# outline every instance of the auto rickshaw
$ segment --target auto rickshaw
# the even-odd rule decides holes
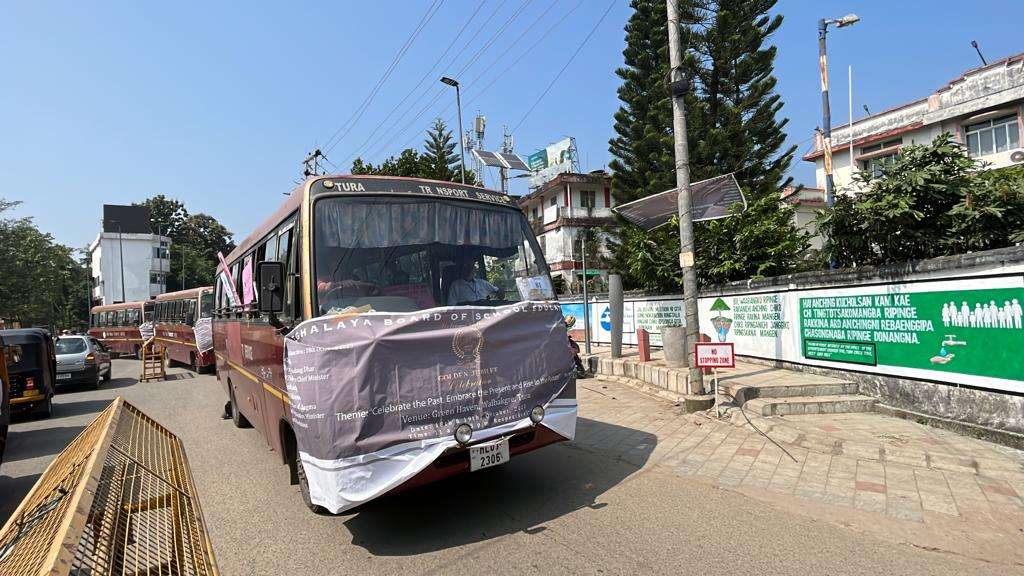
[[[49,332],[39,328],[0,330],[0,335],[6,346],[12,348],[18,360],[7,364],[9,399],[12,412],[29,412],[43,418],[50,416],[55,386],[56,363],[54,342]]]
[[[10,420],[10,410],[9,377],[7,369],[7,365],[14,362],[14,348],[6,346],[2,335],[0,335],[0,464],[2,464]]]

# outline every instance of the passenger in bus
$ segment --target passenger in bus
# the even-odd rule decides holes
[[[501,300],[503,296],[503,290],[495,286],[486,280],[476,277],[477,273],[476,263],[472,260],[466,260],[461,263],[460,270],[460,277],[452,281],[448,291],[447,300],[447,305],[454,305],[484,300],[491,296],[498,296]]]

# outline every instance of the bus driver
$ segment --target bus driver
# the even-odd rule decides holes
[[[476,277],[477,271],[475,261],[468,259],[460,264],[460,276],[451,283],[448,292],[447,302],[449,306],[485,300],[490,296],[502,294],[499,299],[503,298],[503,291],[486,280]]]

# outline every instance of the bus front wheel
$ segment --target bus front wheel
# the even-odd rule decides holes
[[[325,508],[316,504],[312,503],[309,489],[308,480],[296,449],[295,461],[294,463],[302,500],[309,510],[316,514],[321,515],[329,513]]]

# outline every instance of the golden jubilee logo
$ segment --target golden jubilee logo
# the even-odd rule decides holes
[[[458,358],[464,362],[469,362],[478,360],[484,340],[482,333],[476,328],[472,326],[468,326],[457,329],[452,340],[452,348],[453,352]]]

